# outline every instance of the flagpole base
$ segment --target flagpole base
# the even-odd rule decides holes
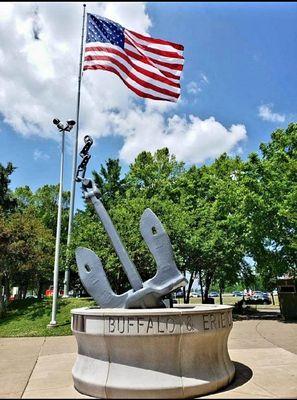
[[[59,326],[59,324],[55,321],[51,321],[47,326],[47,328],[54,328]]]

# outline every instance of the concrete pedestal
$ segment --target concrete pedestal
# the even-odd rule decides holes
[[[166,309],[116,309],[82,308],[72,310],[72,329],[78,344],[78,356],[72,371],[75,388],[80,392],[94,397],[105,398],[182,398],[194,397],[213,392],[229,384],[234,376],[235,368],[229,357],[227,345],[228,336],[232,327],[232,307],[216,305],[187,305]]]

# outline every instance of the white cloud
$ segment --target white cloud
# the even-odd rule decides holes
[[[186,87],[187,91],[187,93],[195,95],[196,94],[201,91],[201,89],[195,81],[190,81],[187,85]]]
[[[13,10],[13,4],[10,2],[2,2],[1,5],[0,21],[4,21],[10,18],[12,14]]]
[[[207,85],[209,82],[209,80],[207,76],[203,73],[201,73],[201,77],[202,81],[206,83]]]
[[[200,77],[198,81],[199,82],[191,81],[186,85],[186,87],[187,93],[191,95],[195,95],[202,91],[202,88],[206,86],[205,85],[209,84],[209,82],[208,78],[204,73],[200,73]]]
[[[42,160],[47,160],[51,157],[49,155],[38,149],[35,149],[33,155],[33,157],[35,161]]]
[[[268,104],[266,105],[262,105],[258,107],[258,114],[264,121],[277,122],[284,122],[286,117],[285,116],[285,115],[274,112],[272,110],[273,105],[272,104]]]
[[[62,120],[75,117],[76,105],[77,79],[79,59],[83,3],[31,3],[13,3],[1,4],[0,48],[0,112],[4,117],[4,121],[11,125],[15,130],[26,136],[37,135],[49,138],[57,137],[51,122],[53,117],[58,117]],[[84,74],[82,87],[81,128],[88,129],[91,134],[95,131],[103,135],[109,134],[108,110],[117,108],[128,109],[136,96],[130,93],[117,77],[109,73],[100,73],[89,71]],[[151,24],[143,3],[87,3],[87,11],[96,13],[114,19],[123,25],[142,32],[146,32]],[[39,40],[33,39],[36,32],[36,21],[38,21],[38,34]]]
[[[1,3],[0,24],[0,112],[5,122],[27,138],[33,135],[59,140],[56,130],[51,120],[56,117],[64,121],[70,118],[75,120],[77,84],[83,3],[65,2],[27,3]],[[178,109],[187,103],[187,99],[182,97],[177,104],[150,100],[139,102],[139,98],[124,85],[118,77],[108,72],[87,71],[83,75],[81,97],[80,143],[86,132],[95,138],[111,135],[122,136],[125,143],[119,153],[122,160],[129,162],[142,150],[155,150],[166,145],[180,159],[190,162],[198,162],[215,157],[224,151],[231,151],[237,148],[239,142],[247,137],[244,125],[233,125],[228,129],[212,117],[202,120],[197,116],[178,116]],[[130,29],[147,34],[152,24],[144,3],[99,3],[89,2],[86,11],[102,15],[116,21]],[[192,82],[192,90],[208,83],[207,75],[201,73],[197,83]],[[36,153],[37,158],[43,156]]]
[[[228,152],[237,147],[238,143],[246,139],[246,130],[244,125],[233,125],[228,129],[226,128],[213,117],[203,120],[196,116],[182,117],[175,115],[171,117],[166,117],[157,112],[151,111],[130,110],[125,116],[118,114],[114,119],[115,130],[124,134],[124,144],[120,152],[120,158],[126,162],[132,162],[139,152],[144,150],[153,151],[163,147],[168,147],[171,153],[175,154],[178,160],[182,160],[192,163],[199,163],[211,158],[215,158],[224,152]]]

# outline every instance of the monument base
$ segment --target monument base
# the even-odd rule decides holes
[[[75,388],[80,392],[90,396],[102,398],[186,398],[200,396],[217,390],[229,384],[234,377],[235,369],[228,353],[227,342],[232,326],[232,307],[219,305],[178,305],[174,308],[158,309],[116,309],[82,308],[72,310],[72,329],[78,344],[78,356],[72,371]]]

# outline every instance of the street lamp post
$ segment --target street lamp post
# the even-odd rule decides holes
[[[68,120],[65,127],[60,121],[59,119],[54,119],[53,122],[57,127],[57,128],[62,134],[61,151],[60,174],[59,196],[58,199],[58,209],[57,224],[56,233],[55,256],[54,266],[53,289],[53,296],[52,309],[51,322],[46,326],[50,327],[55,327],[58,325],[56,319],[57,306],[58,288],[59,261],[60,249],[61,222],[62,212],[62,199],[63,189],[64,167],[64,150],[65,136],[65,132],[69,132],[73,127],[75,125],[75,121],[71,120]]]

